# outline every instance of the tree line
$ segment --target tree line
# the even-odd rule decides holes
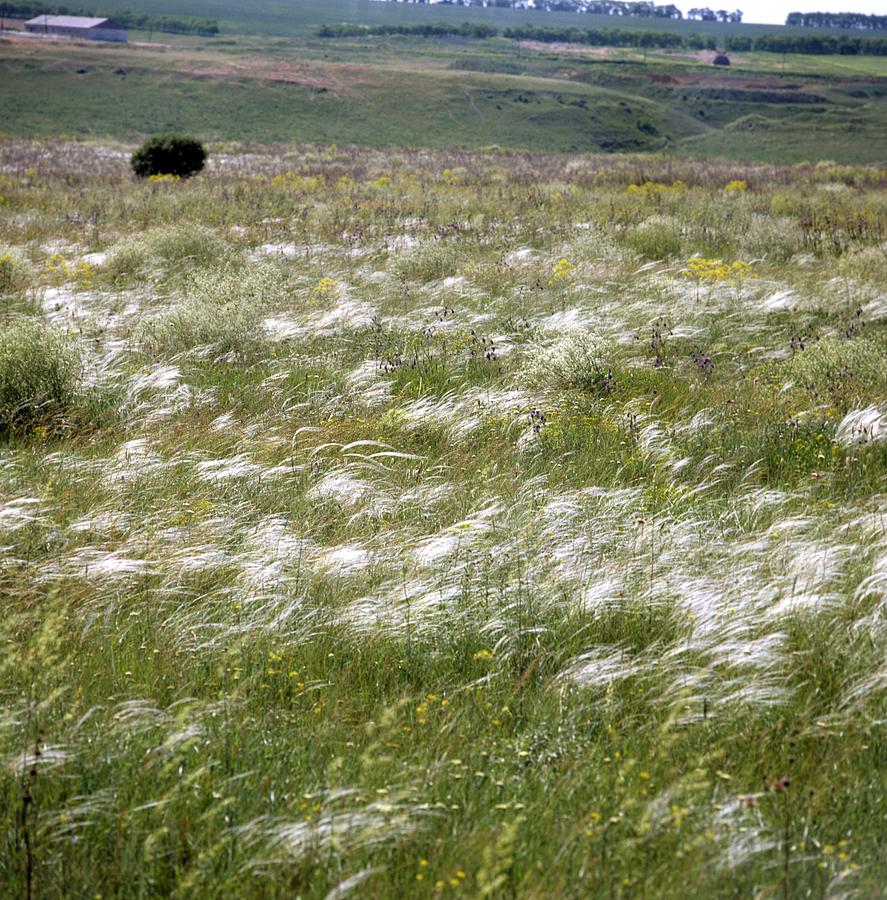
[[[343,23],[320,26],[315,33],[319,37],[327,38],[394,35],[438,38],[457,37],[483,40],[499,36],[516,41],[534,41],[548,43],[571,43],[595,46],[631,47],[657,49],[715,50],[718,46],[718,37],[708,34],[645,30],[600,28],[552,27],[531,25],[508,27],[501,31],[489,25],[466,23],[460,25],[444,23],[389,25],[368,25]],[[740,34],[723,36],[725,50],[746,52],[751,51],[819,55],[887,55],[887,39],[851,36],[771,34],[753,36]]]
[[[463,23],[459,25],[444,23],[434,23],[403,25],[393,25],[389,24],[377,25],[353,24],[344,23],[319,26],[315,33],[318,37],[329,38],[357,36],[374,36],[397,35],[425,37],[462,37],[482,40],[497,36],[499,32],[496,28],[483,24]]]
[[[687,13],[687,19],[691,20],[706,21],[710,22],[741,23],[744,15],[741,10],[727,11],[729,10],[712,10],[709,8],[690,8]]]
[[[875,31],[887,30],[887,15],[880,15],[844,12],[840,13],[818,12],[805,13],[793,12],[788,14],[786,21],[787,26],[800,26],[814,28],[842,28]]]
[[[875,38],[823,35],[793,35],[765,34],[754,38],[742,35],[728,36],[726,40],[728,49],[783,53],[822,55],[862,55],[887,56],[887,38]]]
[[[503,37],[518,41],[533,41],[549,43],[574,43],[592,46],[606,46],[675,49],[687,48],[692,49],[716,49],[717,44],[715,36],[698,34],[682,34],[674,32],[601,28],[584,29],[573,27],[563,28],[539,26],[517,26],[504,29],[502,33]]]
[[[0,16],[12,18],[27,18],[43,15],[66,15],[111,18],[127,27],[171,33],[206,35],[215,35],[220,31],[216,20],[191,17],[151,16],[134,13],[128,10],[119,10],[111,12],[98,12],[86,9],[44,4],[40,2],[13,2],[13,0],[0,0]]]
[[[647,0],[388,0],[392,2],[410,3],[424,5],[436,4],[470,7],[483,7],[504,8],[550,12],[564,12],[619,16],[631,16],[682,20],[684,14],[673,4],[658,5]]]
[[[506,38],[544,42],[577,43],[595,46],[630,46],[654,48],[703,49],[717,49],[717,39],[714,35],[686,34],[658,31],[634,31],[611,29],[591,29],[520,26],[505,29],[501,34]],[[887,55],[887,39],[824,35],[797,35],[772,33],[753,37],[749,35],[728,35],[723,38],[725,49],[746,52],[751,51],[819,55]]]

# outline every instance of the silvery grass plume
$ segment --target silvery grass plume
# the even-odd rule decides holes
[[[422,826],[422,819],[428,815],[398,802],[395,796],[367,803],[358,801],[358,791],[354,789],[341,789],[331,792],[305,796],[303,806],[306,812],[298,822],[267,818],[257,819],[237,828],[236,832],[253,854],[249,866],[260,872],[272,867],[334,851],[344,859],[363,850],[402,841]]]
[[[887,437],[887,415],[882,408],[873,405],[862,409],[850,410],[839,423],[836,434],[836,440],[843,445],[850,447],[883,440]]]

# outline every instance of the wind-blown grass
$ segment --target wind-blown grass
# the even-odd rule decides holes
[[[4,318],[0,348],[30,379],[77,351],[79,381],[67,381],[65,423],[91,389],[114,391],[116,414],[81,428],[16,428],[0,436],[0,639],[0,884],[8,893],[40,895],[419,896],[877,896],[885,877],[880,811],[887,795],[884,763],[887,417],[884,348],[887,301],[869,272],[887,202],[882,173],[866,169],[733,167],[641,159],[288,148],[255,148],[191,182],[144,189],[104,147],[0,145],[10,203],[0,208],[0,228],[27,270],[36,316]],[[629,236],[666,205],[680,235],[680,251],[628,248]],[[145,224],[164,239],[131,265],[115,261]],[[102,229],[85,235],[76,217],[85,196],[103,208]],[[776,215],[782,239],[768,248]]]
[[[0,335],[0,434],[6,436],[15,431],[30,431],[47,423],[65,412],[74,400],[79,376],[79,359],[75,349],[62,335],[29,318],[23,318],[6,323]]]

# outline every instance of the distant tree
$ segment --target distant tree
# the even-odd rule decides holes
[[[201,142],[190,136],[171,133],[157,134],[146,141],[142,145],[131,157],[131,166],[135,174],[140,177],[166,174],[181,177],[190,177],[201,171],[204,167],[207,156],[206,150]]]
[[[510,8],[549,12],[566,12],[616,16],[629,16],[681,20],[683,15],[680,9],[672,3],[657,6],[653,0],[389,0],[389,2],[409,3],[426,5],[432,3],[470,7]]]
[[[656,6],[654,9],[654,16],[660,18],[666,18],[675,20],[679,20],[683,18],[682,11],[672,4],[668,5],[662,6]]]

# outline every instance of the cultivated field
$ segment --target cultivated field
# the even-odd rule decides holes
[[[649,29],[714,34],[720,37],[731,34],[755,35],[777,31],[788,34],[838,34],[847,32],[841,29],[816,29],[742,23],[728,23],[687,20],[655,19],[631,16],[608,16],[562,12],[547,12],[439,4],[432,5],[383,2],[374,0],[260,0],[242,3],[235,0],[130,0],[126,7],[134,12],[153,15],[193,16],[218,20],[221,30],[229,34],[285,35],[289,37],[302,37],[313,34],[318,25],[357,22],[373,25],[426,23],[430,21],[450,23],[470,22],[491,24],[497,27],[540,25],[556,27],[614,27],[643,30]]]
[[[190,181],[135,182],[123,148],[99,144],[6,141],[0,148],[0,582],[4,606],[0,630],[0,891],[4,896],[435,897],[874,897],[884,890],[887,690],[887,328],[887,171],[829,165],[789,168],[608,157],[276,147],[215,153],[209,171]]]

